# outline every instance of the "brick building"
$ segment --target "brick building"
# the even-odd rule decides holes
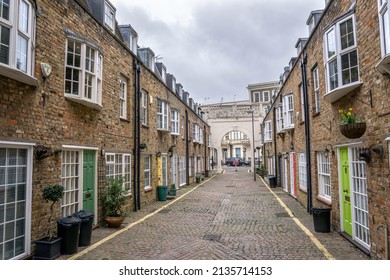
[[[0,195],[0,259],[17,259],[29,257],[34,251],[34,241],[45,236],[48,228],[49,204],[44,203],[41,190],[49,184],[62,184],[65,189],[64,197],[56,209],[56,218],[64,217],[82,209],[95,213],[95,226],[102,222],[103,215],[99,200],[107,178],[124,177],[123,187],[127,192],[127,213],[138,210],[144,205],[157,199],[156,186],[173,184],[177,187],[192,183],[197,172],[206,172],[209,168],[209,153],[208,140],[211,130],[204,120],[202,112],[181,86],[177,86],[174,75],[166,73],[165,65],[156,64],[152,49],[137,49],[137,32],[129,25],[118,26],[115,17],[117,11],[109,1],[99,0],[36,1],[32,0],[12,0],[0,2]]]
[[[388,237],[387,230],[390,224],[389,169],[390,134],[389,125],[389,68],[388,64],[389,44],[389,3],[385,1],[367,1],[329,0],[322,11],[313,11],[307,21],[309,32],[308,38],[299,39],[297,45],[297,57],[281,76],[281,88],[263,123],[264,135],[265,162],[270,173],[276,176],[277,184],[303,204],[310,213],[313,207],[331,207],[331,227],[374,258],[388,259]],[[363,128],[358,135],[359,129],[346,131],[341,125],[341,111],[354,114],[358,122],[363,122]]]

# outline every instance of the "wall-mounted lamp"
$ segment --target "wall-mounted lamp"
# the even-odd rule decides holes
[[[169,156],[172,157],[173,155],[173,150],[174,146],[171,146],[168,151]]]
[[[51,148],[43,146],[44,145],[37,145],[35,148],[34,155],[36,160],[42,160],[48,157],[53,155]]]
[[[55,149],[53,152],[54,156],[56,157],[63,151],[60,149]]]
[[[359,151],[359,158],[360,160],[364,160],[366,162],[370,162],[371,158],[370,150],[371,149],[363,147],[365,148],[360,148]]]
[[[106,152],[104,147],[102,147],[100,151],[100,154],[103,158],[105,156]]]
[[[290,144],[290,149],[293,150],[294,150],[294,143],[292,141]]]
[[[379,146],[376,146],[373,148],[372,149],[375,153],[379,155],[382,160],[384,156],[384,149],[382,145],[377,145]]]
[[[140,146],[141,151],[142,150],[147,148],[147,145],[145,143],[141,143]]]
[[[323,151],[324,155],[327,159],[327,156],[328,158],[330,151],[332,156],[336,155],[335,154],[335,150],[334,152],[333,147],[331,144],[327,144],[324,150]],[[327,148],[330,147],[330,149]]]
[[[156,154],[156,157],[161,157],[161,152],[159,150]]]

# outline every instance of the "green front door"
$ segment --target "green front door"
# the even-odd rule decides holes
[[[350,180],[349,165],[348,152],[348,148],[340,148],[341,171],[341,177],[342,195],[341,193],[342,198],[343,220],[343,224],[344,232],[352,236],[352,218],[351,211],[350,188]]]
[[[94,201],[95,179],[95,152],[93,151],[89,151],[85,150],[83,154],[84,154],[83,161],[83,209],[87,212],[94,212]]]

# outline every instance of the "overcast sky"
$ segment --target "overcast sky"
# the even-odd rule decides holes
[[[297,55],[295,45],[298,39],[308,37],[308,29],[306,21],[311,11],[323,9],[325,5],[325,0],[165,0],[110,0],[116,9],[116,18],[119,24],[131,24],[140,37],[138,43],[140,47],[149,47],[166,67],[168,72],[174,75],[177,80],[197,103],[208,104],[220,102],[223,97],[223,102],[247,100],[248,96],[247,88],[248,84],[279,80],[279,76],[292,57]]]

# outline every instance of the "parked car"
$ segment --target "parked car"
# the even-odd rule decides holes
[[[241,162],[240,158],[234,157],[230,158],[228,158],[225,160],[225,164],[228,166],[241,166],[242,164],[242,160]]]

